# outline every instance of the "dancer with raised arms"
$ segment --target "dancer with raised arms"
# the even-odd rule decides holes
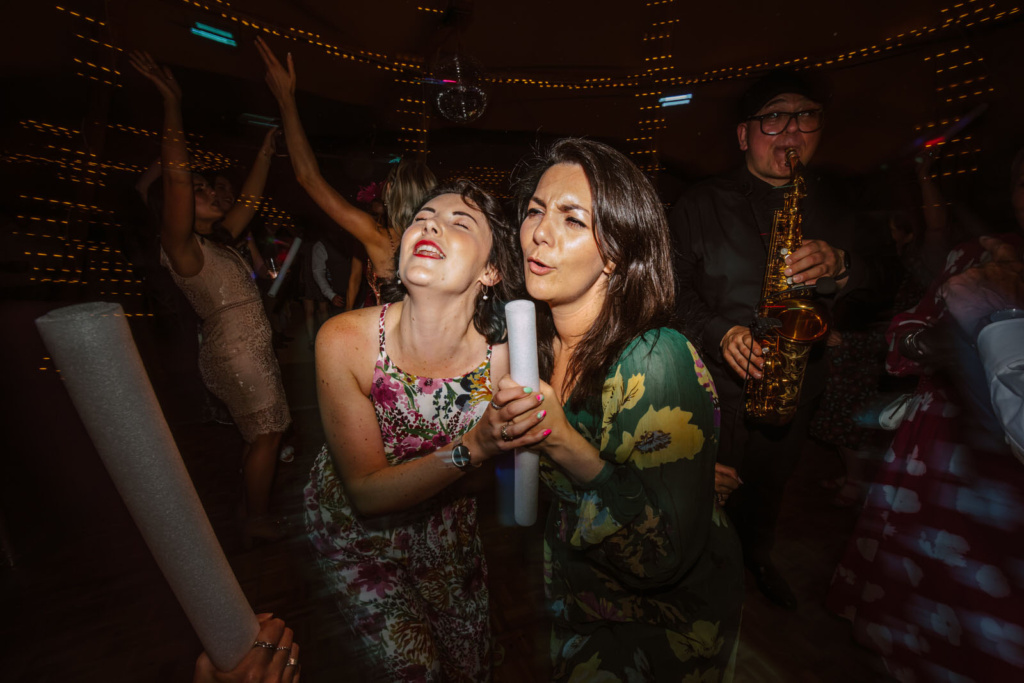
[[[252,206],[226,216],[206,179],[191,170],[186,144],[181,105],[182,92],[169,68],[158,66],[148,53],[138,52],[131,54],[131,65],[156,86],[164,100],[164,123],[161,152],[162,173],[161,260],[203,321],[203,338],[199,356],[200,372],[208,389],[226,403],[245,441],[242,458],[245,487],[245,518],[243,528],[245,540],[280,540],[286,533],[284,526],[268,512],[280,441],[291,420],[279,368],[271,343],[271,330],[248,265],[226,242],[236,237],[249,221]],[[247,192],[262,190],[262,183],[256,188],[247,186]],[[273,137],[268,135],[266,144],[272,144]],[[233,216],[225,227],[220,223]]]
[[[425,164],[418,161],[404,160],[392,167],[384,181],[383,200],[386,212],[382,223],[369,213],[353,205],[328,183],[321,174],[318,163],[304,131],[295,98],[296,74],[294,63],[290,53],[286,56],[286,70],[266,43],[258,37],[256,45],[267,69],[266,81],[279,105],[289,154],[296,178],[309,195],[328,216],[359,241],[366,251],[368,260],[367,278],[380,304],[380,284],[393,275],[395,254],[402,232],[408,225],[423,199],[437,184],[435,176]]]

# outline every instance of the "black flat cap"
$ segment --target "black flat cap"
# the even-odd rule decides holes
[[[737,109],[738,122],[746,121],[770,101],[780,95],[790,93],[801,95],[814,102],[825,106],[829,98],[827,89],[822,81],[790,69],[778,69],[770,72],[751,85],[740,98]]]

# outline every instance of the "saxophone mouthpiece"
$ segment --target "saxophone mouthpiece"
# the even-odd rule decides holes
[[[788,148],[786,151],[786,155],[787,163],[794,172],[801,166],[801,160],[799,155],[799,151],[795,148]]]

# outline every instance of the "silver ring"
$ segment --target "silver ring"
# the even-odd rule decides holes
[[[286,667],[291,666],[296,666],[298,663],[297,659],[290,657],[285,665]]]
[[[493,398],[490,404],[493,410],[500,410],[505,407],[506,404],[498,404]]]
[[[507,431],[507,427],[511,424],[507,422],[501,425],[500,431],[501,437],[503,441],[508,442],[512,441],[515,437],[509,435]]]
[[[255,640],[253,647],[258,647],[266,649],[276,650],[278,648],[275,644],[264,641]]]
[[[275,651],[289,651],[291,650],[291,646],[286,646],[288,647],[277,647],[276,646]]]

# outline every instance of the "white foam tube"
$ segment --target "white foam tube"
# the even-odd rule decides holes
[[[226,559],[207,518],[155,396],[120,305],[98,302],[59,308],[35,320],[38,328],[83,422],[107,470],[152,553],[216,668],[226,671],[234,668],[252,647],[260,626]]]
[[[508,330],[508,343],[511,379],[520,385],[537,390],[539,386],[539,376],[535,305],[529,300],[515,300],[507,304],[505,311]],[[519,449],[515,453],[514,516],[516,523],[522,526],[530,526],[536,523],[539,476],[539,457],[535,452]]]
[[[295,237],[292,242],[284,262],[279,270],[278,274],[268,291],[268,296],[275,297],[280,289],[291,265],[294,260],[297,253],[302,242],[301,238]]]

